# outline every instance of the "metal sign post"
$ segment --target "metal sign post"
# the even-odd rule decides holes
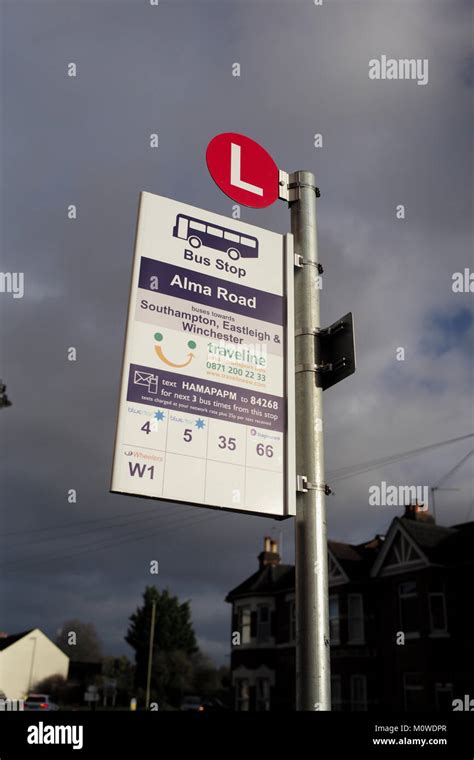
[[[291,212],[291,230],[294,240],[295,267],[294,282],[295,373],[296,473],[296,545],[295,549],[296,583],[296,701],[298,710],[331,710],[328,589],[327,534],[325,496],[330,490],[325,482],[324,466],[323,419],[322,392],[355,371],[355,358],[352,314],[348,314],[330,327],[322,329],[320,322],[320,297],[322,268],[318,260],[316,221],[316,197],[320,197],[312,172],[300,171],[289,174],[283,170],[275,171],[276,164],[262,147],[242,135],[227,133],[213,139],[208,149],[218,146],[217,160],[208,163],[211,175],[222,190],[233,199],[256,208],[268,205],[277,197],[288,202]],[[248,159],[245,167],[252,184],[244,183],[246,190],[242,193],[240,164],[238,174],[239,182],[234,182],[226,167],[232,166],[232,149],[238,149],[239,162]],[[252,193],[264,195],[263,185],[266,189],[266,198],[263,203]]]
[[[323,416],[322,388],[317,385],[316,376],[320,362],[314,333],[320,328],[320,296],[316,220],[316,191],[314,174],[301,170],[290,177],[289,187],[295,191],[296,198],[290,201],[291,217],[291,230],[294,236],[295,258],[295,387],[297,403],[296,408],[296,467],[298,479],[296,503],[296,550],[295,555],[297,628],[296,651],[297,710],[331,710],[328,593],[327,538],[325,503],[326,487],[324,469]]]

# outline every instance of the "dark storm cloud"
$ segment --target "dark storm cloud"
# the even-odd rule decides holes
[[[472,68],[469,50],[469,6],[460,2],[325,2],[321,8],[308,3],[197,3],[79,2],[3,2],[3,107],[7,114],[2,142],[3,270],[25,272],[25,298],[1,294],[1,372],[14,406],[0,411],[2,443],[1,476],[3,504],[0,533],[51,528],[50,532],[16,534],[2,539],[2,627],[14,631],[37,625],[52,634],[66,617],[94,621],[110,652],[127,651],[122,638],[145,585],[155,581],[192,602],[198,634],[209,653],[224,662],[230,621],[224,594],[254,570],[264,533],[284,536],[284,561],[292,562],[292,523],[164,505],[108,493],[117,396],[138,195],[144,189],[229,215],[232,203],[214,187],[205,169],[205,145],[215,133],[231,130],[246,133],[265,144],[283,169],[314,168],[322,193],[318,208],[320,253],[324,265],[323,320],[329,324],[351,308],[356,318],[358,372],[326,395],[327,468],[333,469],[467,433],[473,367],[461,341],[449,340],[449,362],[419,347],[439,344],[443,316],[468,309],[468,295],[451,292],[451,274],[470,265],[472,153],[468,115]],[[467,452],[465,443],[336,483],[328,507],[331,536],[357,542],[385,530],[394,512],[368,507],[368,486],[381,481],[433,484]],[[429,83],[369,81],[368,61],[381,55],[429,59]],[[458,492],[439,500],[439,518],[449,524],[466,519],[472,501],[467,468],[457,474]],[[282,203],[262,212],[242,209],[243,220],[284,233],[289,228],[289,215]],[[159,133],[160,146],[155,152],[147,146],[150,133]],[[67,221],[66,208],[76,203],[79,219]],[[78,78],[66,77],[66,65],[77,62]],[[148,572],[153,558],[161,562],[158,579]],[[406,205],[406,220],[395,219],[396,204]],[[68,346],[77,348],[77,363],[65,360]],[[323,149],[313,148],[313,134],[323,133]],[[75,523],[119,515],[124,518],[81,525]],[[399,345],[407,349],[404,363],[394,360]],[[233,62],[241,62],[241,78],[230,76]],[[66,500],[70,488],[78,489],[77,505]]]

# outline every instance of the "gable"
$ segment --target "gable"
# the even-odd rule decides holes
[[[16,658],[19,656],[19,652],[26,652],[25,657],[30,657],[30,651],[32,646],[31,642],[32,638],[36,640],[35,650],[36,655],[40,656],[40,652],[46,657],[62,660],[69,663],[69,656],[62,651],[55,643],[38,628],[30,630],[28,633],[19,637],[8,647],[2,651],[5,660],[11,657]]]
[[[429,561],[421,549],[398,521],[392,527],[381,551],[372,569],[371,576],[381,576],[400,573],[412,568],[429,565]]]
[[[349,579],[336,558],[330,549],[328,549],[328,567],[329,585],[334,586],[343,583],[347,583]]]
[[[6,636],[4,635],[0,637],[0,652],[6,649],[22,639],[23,638],[34,631],[36,629],[29,629],[18,634],[8,635]]]

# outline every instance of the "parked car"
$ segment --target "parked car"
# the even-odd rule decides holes
[[[209,711],[225,711],[231,709],[218,698],[216,697],[211,697],[204,700],[202,704],[203,704],[204,711],[208,712]]]
[[[57,704],[51,701],[49,695],[45,694],[29,693],[24,703],[24,711],[54,711],[59,709]]]
[[[191,695],[183,698],[180,708],[181,711],[198,711],[200,712],[204,710],[203,700],[199,696]]]

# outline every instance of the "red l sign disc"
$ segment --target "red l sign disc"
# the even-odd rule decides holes
[[[255,208],[263,208],[270,205],[279,197],[279,170],[269,153],[255,141],[243,135],[235,133],[223,133],[214,137],[208,145],[206,153],[206,160],[209,172],[220,189],[233,200],[240,204]]]

